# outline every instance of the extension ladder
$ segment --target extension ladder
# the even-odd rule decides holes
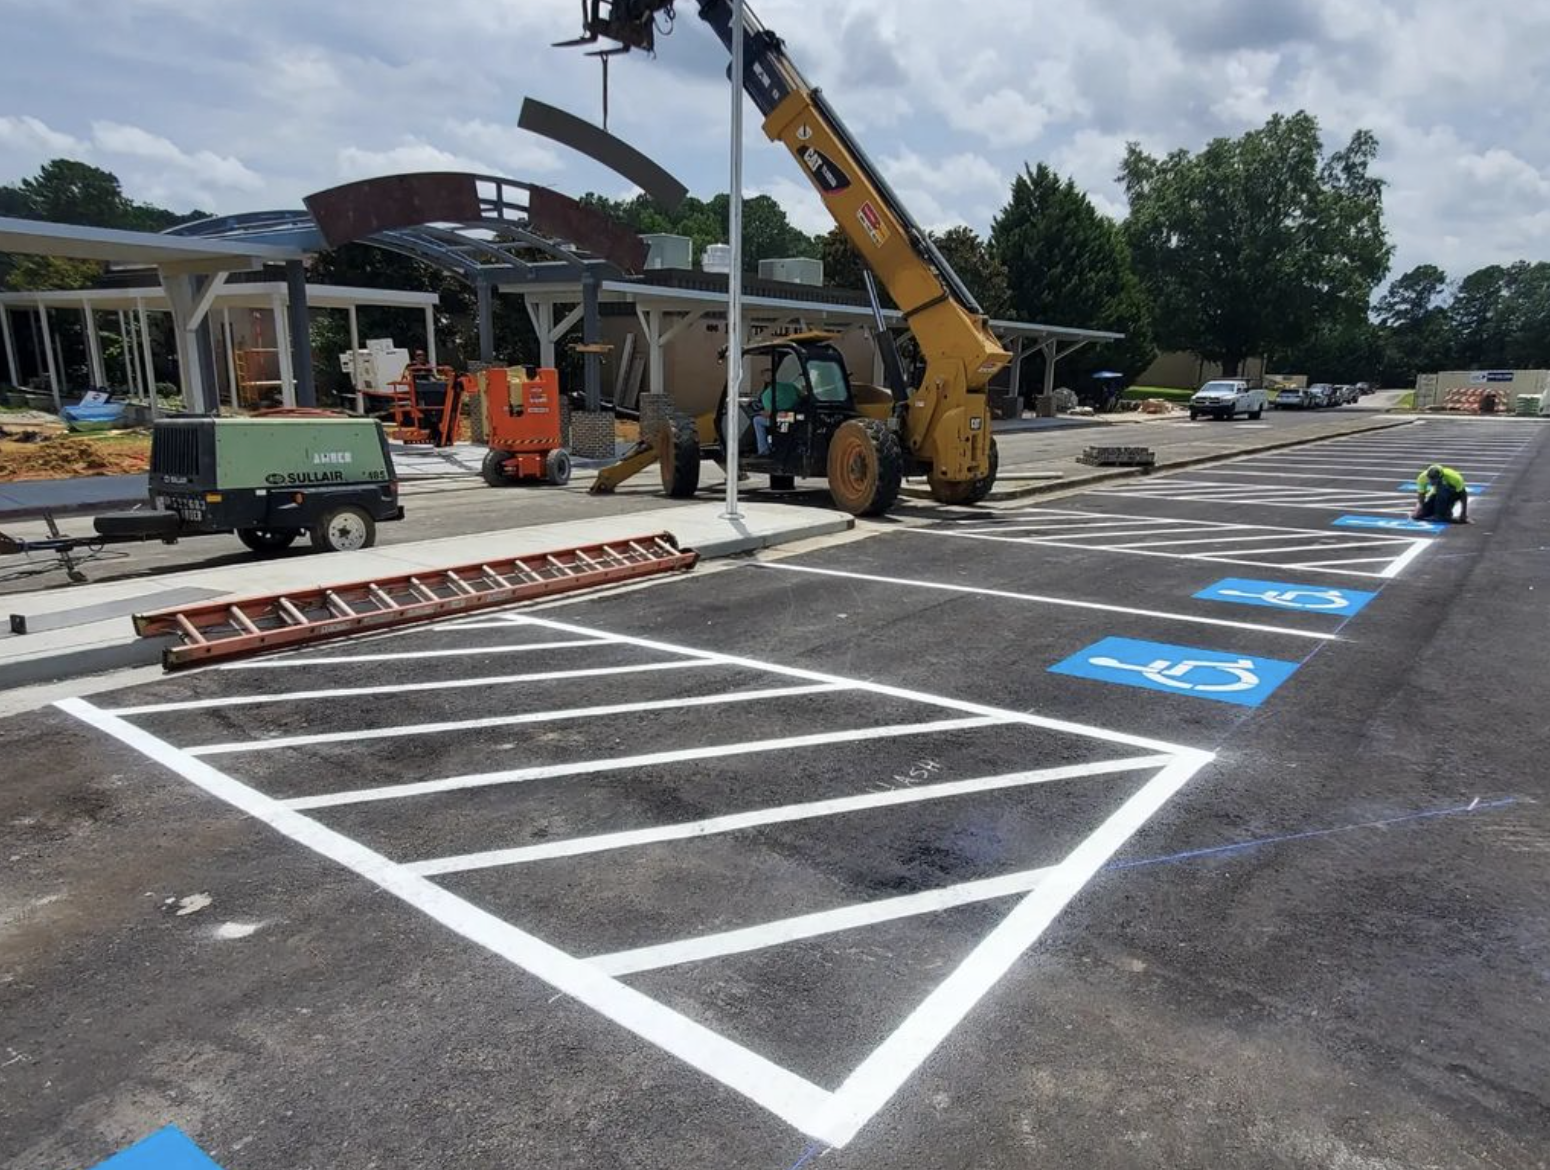
[[[665,533],[424,571],[402,576],[160,610],[133,616],[136,632],[143,637],[177,636],[182,642],[163,651],[163,665],[166,670],[395,626],[693,567],[698,558],[694,550],[680,550],[672,534]]]

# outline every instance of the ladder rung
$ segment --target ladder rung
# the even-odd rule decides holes
[[[399,608],[399,604],[394,600],[374,582],[367,585],[368,594],[383,610],[393,610]]]
[[[445,575],[454,589],[460,591],[466,595],[475,595],[478,591],[473,586],[466,582],[452,570],[447,570]]]
[[[480,568],[483,573],[501,587],[506,588],[511,588],[511,582],[504,576],[487,564],[481,564]]]
[[[427,601],[436,601],[441,600],[440,596],[416,577],[409,577],[408,582],[411,589]]]
[[[340,617],[352,617],[357,616],[353,608],[332,590],[327,590],[324,594],[325,602],[330,610]]]
[[[177,625],[185,638],[197,644],[203,644],[208,641],[203,635],[184,614],[178,613],[176,617]]]
[[[555,569],[566,576],[570,576],[574,575],[573,570],[569,567],[558,561],[554,556],[545,554],[545,561]]]
[[[250,634],[260,634],[258,627],[236,605],[228,606],[228,614],[233,625]]]
[[[296,626],[303,626],[308,624],[308,620],[305,615],[300,612],[288,598],[281,596],[276,600],[276,607],[287,620]]]

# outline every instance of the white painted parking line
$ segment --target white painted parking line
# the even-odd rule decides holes
[[[291,655],[225,664],[218,667],[221,671],[288,668],[324,665],[340,665],[370,662],[403,661],[464,656],[476,656],[614,645],[610,638],[591,639],[557,640],[548,642],[517,645],[493,645],[420,651],[371,653],[339,656],[295,657]]]
[[[703,661],[675,661],[485,677],[419,682],[398,682],[394,684],[251,694],[162,703],[115,709],[111,713],[117,715],[134,715],[335,698],[504,685],[682,669],[712,665]]]
[[[816,1127],[834,1144],[847,1143],[886,1103],[914,1072],[1043,933],[1076,894],[1082,890],[1117,851],[1144,824],[1212,757],[1183,758],[1165,767],[1057,865],[957,967],[834,1092]]]
[[[64,710],[286,836],[349,869],[467,939],[513,963],[830,1147],[843,1146],[876,1113],[1115,852],[1181,785],[1214,757],[1209,753],[1122,732],[740,657],[617,634],[615,641],[698,665],[731,667],[779,676],[820,689],[856,689],[966,716],[906,729],[909,733],[986,726],[1041,728],[1104,744],[1127,744],[1149,754],[927,786],[894,788],[835,799],[857,807],[905,807],[927,800],[1070,780],[1089,782],[1105,797],[1114,788],[1107,778],[1152,770],[1099,826],[1037,880],[1027,870],[928,893],[943,907],[1003,895],[1021,896],[1002,923],[989,932],[937,989],[832,1093],[613,978],[599,966],[569,954],[432,883],[426,875],[352,840],[297,810],[297,804],[267,796],[121,718],[79,699],[58,704]],[[889,901],[749,927],[750,934],[727,934],[716,942],[678,942],[680,962],[696,962],[681,947],[780,945],[779,934],[806,938],[911,913],[930,913],[927,901]],[[504,615],[500,626],[586,638],[594,631],[528,613]],[[782,813],[766,810],[728,814],[737,817],[806,819],[790,805]],[[632,832],[704,835],[706,825],[694,827],[650,826]],[[805,816],[836,815],[829,802],[810,802]],[[154,712],[167,704],[124,709]],[[362,769],[369,775],[373,758],[367,754]],[[572,852],[578,844],[555,843]]]
[[[785,943],[917,916],[1034,890],[1050,871],[1050,867],[1042,867],[976,881],[776,920],[762,924],[594,957],[589,962],[612,976],[626,975],[772,947]]]
[[[866,581],[889,585],[929,589],[1056,606],[1152,618],[1183,623],[1237,628],[1288,636],[1324,640],[1337,640],[1337,634],[1289,628],[1268,624],[1213,618],[1167,611],[1131,607],[1073,599],[906,578],[889,577],[780,562],[753,563],[752,568],[802,573]]]
[[[1003,535],[1020,528],[999,528],[991,524],[968,531],[950,526],[901,529],[908,533],[1102,552],[1282,568],[1295,567],[1321,573],[1345,573],[1370,577],[1385,576],[1365,566],[1380,559],[1385,565],[1405,554],[1404,565],[1413,559],[1412,547],[1431,538],[1372,533],[1352,541],[1352,533],[1284,526],[1195,520],[1193,527],[1179,527],[1174,518],[1128,515],[1129,521],[1153,520],[1152,538],[1135,540],[1129,532],[1110,530],[1111,540],[1074,540],[1059,527],[1066,519],[1107,513],[1079,513],[1050,509],[1047,518],[1036,522],[1037,531],[1024,535]],[[1342,557],[1335,561],[1305,561],[1295,566],[1269,558],[1276,550],[1265,548],[1266,541],[1279,541],[1318,549],[1337,547],[1375,554]],[[1394,495],[1386,492],[1376,498],[1392,504]],[[1034,515],[1043,509],[1021,509],[1018,514]],[[1189,550],[1196,545],[1212,546],[1196,552]],[[1176,620],[1193,620],[1179,615],[1167,615]],[[1086,534],[1083,527],[1075,535]]]
[[[541,723],[758,701],[835,692],[847,689],[835,684],[806,684],[797,686],[728,692],[699,696],[680,696],[663,699],[598,706],[529,712],[518,714],[449,721],[404,724],[386,727],[201,745],[183,749],[195,756],[258,752],[334,743],[347,743]]]
[[[996,725],[1003,721],[992,717],[974,717],[915,724],[874,726],[796,736],[687,748],[630,756],[588,760],[551,765],[541,765],[319,794],[285,801],[289,808],[304,810],[393,800],[498,785],[518,784],[538,780],[576,776],[756,753],[770,753],[827,745],[948,732]]]
[[[815,1120],[830,1102],[830,1095],[814,1084],[532,935],[458,897],[378,853],[222,773],[131,724],[78,698],[60,701],[59,708],[116,739],[221,800],[381,888],[470,941],[502,957],[751,1100],[800,1130],[821,1138]]]
[[[1278,481],[1291,480],[1344,481],[1393,483],[1394,474],[1384,475],[1353,475],[1342,472],[1331,472],[1315,473],[1304,471],[1258,470],[1228,466],[1224,466],[1214,469],[1213,474],[1246,476],[1270,478]]]
[[[736,813],[698,820],[423,860],[409,865],[410,870],[425,877],[468,872],[705,837],[790,822],[917,803],[1052,782],[1116,774],[1164,766],[1175,759],[1165,754],[1105,761],[887,790]]]
[[[1417,540],[1412,548],[1395,560],[1378,575],[1390,579],[1395,578],[1429,546],[1431,541]]]
[[[1027,712],[1019,712],[871,681],[860,681],[813,670],[676,645],[634,636],[612,633],[615,640],[645,649],[688,656],[713,664],[738,667],[817,682],[835,683],[880,695],[990,718],[1000,722],[1012,722],[1134,747],[1153,752],[1187,752],[1196,750],[1156,739]],[[579,634],[588,632],[585,628],[524,613],[507,614],[510,622]]]

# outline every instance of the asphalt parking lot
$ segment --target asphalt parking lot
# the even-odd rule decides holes
[[[1545,429],[1532,423],[1437,420],[991,510],[951,509],[612,597],[484,616],[95,694],[3,725],[15,780],[0,791],[0,847],[20,896],[0,924],[0,1160],[13,1167],[87,1167],[162,1124],[177,1124],[227,1170],[415,1166],[796,1167],[1528,1167],[1550,1165],[1550,930],[1543,752],[1545,533],[1550,501]],[[1470,526],[1413,526],[1403,485],[1433,460],[1459,467],[1473,485]]]

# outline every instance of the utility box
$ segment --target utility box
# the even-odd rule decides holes
[[[644,234],[640,237],[648,246],[648,254],[645,266],[646,270],[665,269],[688,269],[692,267],[692,256],[693,246],[691,238],[672,234]]]
[[[701,262],[702,270],[706,272],[723,273],[729,273],[731,265],[731,249],[730,245],[718,243],[707,245],[702,254]]]
[[[822,260],[803,257],[768,259],[759,261],[759,276],[764,279],[817,286],[822,286],[824,276]]]

